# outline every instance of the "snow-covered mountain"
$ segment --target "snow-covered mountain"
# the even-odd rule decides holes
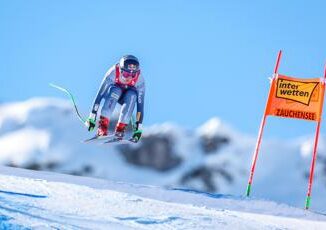
[[[97,179],[42,172],[5,167],[0,167],[0,229],[15,229],[19,230],[34,229],[156,229],[256,229],[262,230],[283,229],[326,229],[326,216],[286,205],[268,201],[251,199],[245,199],[240,197],[206,193],[200,193],[192,190],[180,189],[164,189],[152,186],[113,182]]]
[[[245,192],[256,137],[240,133],[217,118],[213,118],[195,130],[187,130],[173,123],[158,124],[144,128],[144,137],[140,143],[135,145],[110,145],[86,144],[81,141],[91,136],[76,118],[69,101],[45,98],[35,98],[23,102],[0,105],[0,164],[5,165],[45,171],[52,171],[76,175],[104,178],[113,181],[122,181],[130,183],[154,185],[164,187],[176,187],[189,188],[209,192],[215,192],[240,196]],[[299,207],[303,207],[307,188],[307,175],[309,171],[313,141],[311,137],[302,137],[298,139],[285,142],[281,140],[264,140],[261,150],[252,188],[252,196],[264,198],[293,205]],[[326,187],[326,157],[323,136],[321,139],[312,198],[312,210],[326,211],[325,205],[326,201],[324,194]]]

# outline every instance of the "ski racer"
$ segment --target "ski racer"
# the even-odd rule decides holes
[[[104,136],[108,135],[108,129],[111,117],[117,103],[121,104],[121,109],[118,122],[115,128],[115,137],[119,139],[123,139],[126,128],[132,116],[136,103],[137,105],[136,123],[133,132],[132,139],[134,142],[138,142],[142,134],[142,125],[144,113],[145,82],[141,73],[139,61],[134,55],[126,55],[122,57],[118,63],[110,68],[105,75],[94,101],[90,115],[86,121],[86,125],[91,132],[96,126],[96,119],[102,99],[104,99],[104,103],[101,109],[98,123],[97,136]]]

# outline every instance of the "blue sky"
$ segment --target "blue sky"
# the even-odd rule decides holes
[[[75,94],[77,101],[83,112],[87,115],[102,78],[107,69],[117,61],[121,55],[132,53],[140,58],[147,85],[145,124],[151,124],[171,121],[193,129],[215,115],[243,132],[256,135],[264,108],[269,86],[268,77],[272,74],[277,53],[280,48],[284,51],[279,73],[300,77],[322,77],[326,56],[325,28],[326,18],[325,13],[326,1],[284,1],[280,0],[266,1],[224,1],[174,0],[158,1],[142,0],[138,1],[128,0],[123,1],[47,0],[1,0],[0,5],[0,64],[1,102],[12,102],[38,96],[65,97],[47,85],[50,81],[68,88]],[[315,123],[270,117],[264,135],[274,137],[291,137],[314,133]]]

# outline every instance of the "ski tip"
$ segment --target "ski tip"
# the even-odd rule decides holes
[[[85,143],[90,142],[94,140],[99,140],[100,138],[101,137],[96,135],[92,137],[82,141],[83,142]]]
[[[83,143],[87,143],[95,141],[99,141],[103,140],[103,141],[108,139],[114,136],[114,134],[110,133],[106,136],[100,136],[96,135],[88,139],[82,141]]]

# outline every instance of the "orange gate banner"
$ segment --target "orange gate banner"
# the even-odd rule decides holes
[[[272,80],[271,87],[267,104],[266,111],[266,115],[278,116],[280,117],[301,119],[313,121],[320,121],[321,118],[322,102],[323,104],[322,93],[325,87],[325,84],[322,84],[323,79],[319,78],[307,79],[301,79],[277,74]]]

